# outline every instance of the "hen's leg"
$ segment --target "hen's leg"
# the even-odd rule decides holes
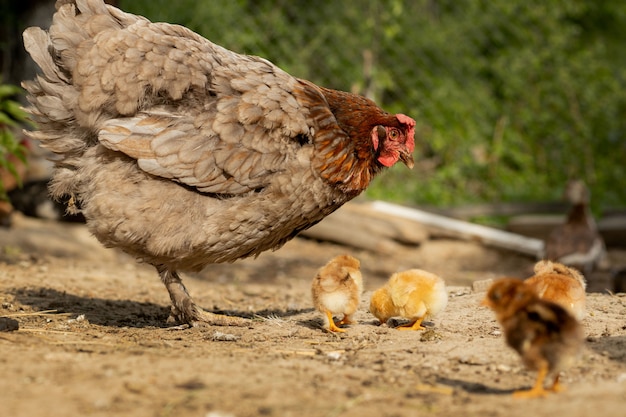
[[[191,327],[201,322],[209,324],[225,326],[229,325],[246,326],[247,321],[238,317],[231,317],[207,312],[195,304],[177,273],[168,269],[164,266],[158,266],[157,269],[161,279],[168,291],[172,303],[171,310],[171,316],[180,323],[187,324]]]

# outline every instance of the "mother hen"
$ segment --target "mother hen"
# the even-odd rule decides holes
[[[237,54],[214,44],[184,27],[165,23],[152,23],[143,17],[125,13],[99,0],[59,0],[49,32],[33,26],[24,32],[24,45],[43,73],[34,80],[23,82],[32,106],[28,109],[39,130],[28,134],[58,156],[50,187],[53,197],[69,196],[69,210],[82,212],[92,233],[107,247],[116,247],[155,266],[172,300],[172,314],[179,322],[227,324],[228,320],[201,310],[191,299],[177,272],[199,270],[211,263],[230,262],[278,247],[364,191],[376,173],[401,161],[412,168],[415,120],[402,114],[390,115],[364,97],[321,87],[289,75],[263,58]]]

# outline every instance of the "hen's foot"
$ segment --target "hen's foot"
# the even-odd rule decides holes
[[[245,327],[250,324],[248,320],[242,318],[212,313],[204,310],[193,303],[189,311],[182,312],[172,304],[170,315],[168,319],[168,323],[183,323],[183,324],[170,328],[173,330],[177,330],[204,325],[227,326],[236,326]]]
[[[248,320],[238,317],[234,317],[216,314],[205,311],[194,303],[177,273],[161,266],[157,268],[159,274],[169,293],[172,304],[169,321],[175,320],[176,322],[193,327],[202,324],[225,326],[245,326],[249,325]],[[185,328],[180,326],[177,328]]]

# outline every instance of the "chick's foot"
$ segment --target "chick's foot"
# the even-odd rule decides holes
[[[348,325],[353,324],[353,322],[350,316],[348,315],[344,315],[343,319],[337,324],[340,325]]]
[[[557,374],[552,385],[549,390],[556,393],[565,391],[566,389],[561,383],[560,385],[559,379],[560,375]]]
[[[326,315],[328,320],[328,329],[326,330],[333,332],[338,332],[342,333],[346,331],[345,330],[337,326],[334,321],[332,314],[330,311],[326,311]]]
[[[403,325],[397,327],[398,330],[425,330],[425,327],[421,326],[423,319],[424,318],[420,318],[415,321],[415,322]]]
[[[548,392],[544,389],[543,385],[548,371],[547,365],[540,367],[538,374],[535,384],[532,389],[528,390],[522,390],[513,392],[513,397],[522,399],[525,398],[530,398],[545,397]]]

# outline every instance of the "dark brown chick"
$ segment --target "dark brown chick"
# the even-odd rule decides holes
[[[512,278],[503,278],[492,284],[483,303],[494,311],[497,319],[501,325],[508,345],[518,352],[523,362],[529,369],[538,371],[536,383],[530,390],[515,391],[513,395],[518,398],[528,398],[544,396],[550,391],[556,392],[562,389],[559,383],[559,373],[571,364],[581,349],[583,337],[582,329],[578,321],[565,309],[557,304],[540,299],[533,289],[521,280]],[[544,387],[544,382],[548,374],[554,374],[554,382],[547,391]]]

